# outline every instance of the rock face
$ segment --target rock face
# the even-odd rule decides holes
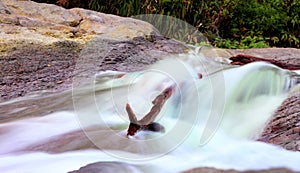
[[[131,71],[139,70],[168,54],[182,52],[186,49],[184,45],[176,41],[166,39],[159,35],[155,28],[148,23],[130,18],[124,18],[120,17],[77,8],[68,10],[54,5],[46,4],[41,4],[30,1],[2,0],[0,4],[0,91],[1,89],[0,101],[25,95],[35,91],[46,90],[59,91],[64,90],[72,85],[72,77],[74,77],[74,71],[76,64],[82,56],[90,56],[85,61],[86,65],[81,65],[82,70],[89,70],[89,74],[93,74],[98,71],[110,69],[110,70]],[[85,54],[83,50],[94,50]],[[103,54],[102,50],[106,51],[107,54]],[[94,68],[90,68],[91,63]]]
[[[278,145],[283,147],[289,150],[298,151],[300,151],[300,92],[295,92],[297,93],[292,94],[289,98],[285,100],[275,113],[273,117],[268,124],[258,140]]]

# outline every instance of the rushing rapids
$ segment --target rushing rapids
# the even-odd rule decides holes
[[[208,59],[201,55],[187,54],[160,61],[146,70],[131,73],[107,71],[98,74],[88,83],[83,86],[74,88],[68,91],[48,95],[43,92],[17,99],[1,103],[0,107],[10,107],[9,111],[3,112],[1,116],[0,133],[0,172],[66,172],[78,169],[90,163],[102,161],[116,161],[129,163],[137,167],[132,172],[178,172],[197,167],[213,167],[222,169],[251,170],[285,167],[300,172],[300,153],[288,151],[278,147],[255,140],[273,113],[290,91],[297,83],[293,80],[294,72],[282,69],[270,64],[262,62],[251,63],[241,67],[226,65],[214,60]],[[151,101],[166,88],[173,85],[175,86],[169,99],[164,106],[156,120],[165,127],[165,133],[151,132],[140,132],[132,137],[127,138],[126,133],[129,123],[125,107],[128,102],[136,113],[138,119],[142,118],[152,106]],[[33,103],[48,102],[47,107],[33,107]]]

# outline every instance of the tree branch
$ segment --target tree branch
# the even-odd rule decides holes
[[[137,123],[137,119],[136,116],[128,103],[126,105],[126,109],[129,119],[131,123]]]
[[[153,105],[153,107],[151,109],[141,120],[137,121],[137,119],[129,104],[127,102],[126,106],[126,110],[130,121],[129,129],[128,127],[127,135],[134,136],[137,131],[142,130],[160,131],[164,129],[163,126],[162,126],[157,123],[153,123],[153,122],[160,112],[163,106],[166,101],[171,95],[173,86],[171,86],[167,88],[159,95],[152,101]],[[158,128],[153,128],[155,127],[160,127]]]

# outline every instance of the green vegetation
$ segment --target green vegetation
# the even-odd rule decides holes
[[[101,12],[114,14],[122,16],[133,16],[141,14],[161,14],[175,17],[185,21],[197,28],[199,32],[203,33],[207,38],[210,44],[217,47],[228,48],[238,48],[277,47],[293,47],[300,48],[300,0],[212,0],[208,1],[202,0],[146,0],[144,1],[130,0],[60,0],[55,2],[68,8],[77,7],[87,8]],[[165,26],[164,22],[158,20],[156,27],[161,27]],[[193,42],[198,44],[204,41],[192,39]],[[35,0],[38,1],[49,2],[52,0]]]

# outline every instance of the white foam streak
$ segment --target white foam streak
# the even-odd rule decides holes
[[[43,141],[48,138],[56,135],[65,133],[80,128],[74,113],[68,112],[56,112],[58,113],[53,113],[43,117],[31,118],[16,121],[3,124],[0,124],[0,130],[6,131],[0,135],[1,140],[0,145],[0,154],[7,153],[18,150],[39,142]]]

